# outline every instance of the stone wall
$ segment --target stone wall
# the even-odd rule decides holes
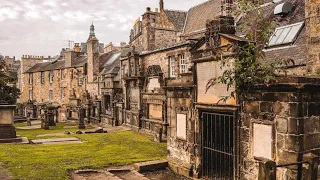
[[[261,157],[273,160],[279,165],[299,162],[303,161],[302,156],[310,152],[317,152],[320,148],[320,125],[320,112],[318,108],[320,105],[319,80],[311,80],[300,78],[299,80],[295,79],[290,79],[292,84],[280,83],[271,87],[259,88],[249,93],[249,97],[255,100],[245,101],[241,117],[240,146],[241,171],[240,175],[241,179],[253,179],[257,178],[258,172],[258,161]],[[290,166],[286,168],[277,168],[278,179],[297,179],[298,166]],[[307,85],[301,82],[309,83]],[[261,132],[264,136],[260,136]]]
[[[320,10],[320,1],[316,0],[306,0],[306,14],[307,26],[307,30],[308,38],[307,36],[308,42],[308,63],[307,61],[308,66],[312,68],[314,73],[315,72],[319,71],[320,67],[319,65],[320,61],[320,53],[319,55],[320,49],[320,16],[319,18],[320,13],[319,8]]]

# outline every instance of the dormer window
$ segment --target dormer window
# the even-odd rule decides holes
[[[271,46],[280,45],[293,43],[297,38],[300,32],[304,25],[304,22],[301,22],[297,23],[281,27],[275,29],[275,31],[273,35],[272,35],[268,44],[268,46]]]

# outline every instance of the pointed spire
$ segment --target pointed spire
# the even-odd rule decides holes
[[[160,0],[159,4],[160,6],[160,11],[164,10],[164,1],[162,0]]]
[[[95,29],[92,21],[92,25],[90,27],[90,36],[95,36]]]

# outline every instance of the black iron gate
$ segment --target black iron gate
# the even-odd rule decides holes
[[[235,113],[221,113],[205,112],[201,112],[202,126],[202,164],[202,173],[203,177],[210,179],[225,179],[229,180],[234,179],[235,169],[235,128]]]

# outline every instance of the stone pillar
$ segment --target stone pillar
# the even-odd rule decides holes
[[[78,128],[81,129],[85,129],[85,127],[86,129],[84,120],[85,114],[85,109],[81,108],[79,114],[80,114],[79,117],[79,121]]]

